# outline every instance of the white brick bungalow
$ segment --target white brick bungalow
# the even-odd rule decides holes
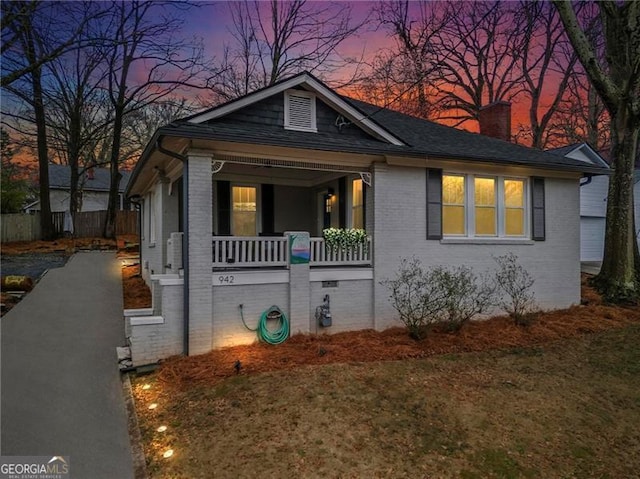
[[[239,309],[252,327],[264,310],[276,304],[290,319],[291,333],[335,332],[368,328],[383,329],[399,324],[382,281],[395,275],[401,258],[417,257],[426,265],[468,265],[480,271],[494,268],[493,256],[514,252],[535,279],[536,298],[543,308],[562,308],[580,302],[579,259],[580,223],[579,184],[581,177],[606,173],[601,167],[432,123],[341,96],[306,72],[238,99],[160,128],[145,149],[132,175],[126,194],[142,204],[141,256],[143,275],[153,291],[152,309],[125,312],[134,365],[151,363],[174,354],[201,354],[218,347],[255,341],[255,334],[244,329]],[[322,231],[326,226],[366,228],[370,246],[349,254],[330,254],[323,243]],[[289,248],[291,231],[309,234],[310,262],[292,265]],[[314,313],[329,294],[333,324],[320,327]]]

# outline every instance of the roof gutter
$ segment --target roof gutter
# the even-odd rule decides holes
[[[585,181],[584,182],[580,181],[580,187],[585,186],[591,183],[593,178],[593,176],[591,175],[587,175],[584,177]]]
[[[187,157],[181,154],[163,147],[162,142],[164,135],[160,134],[157,138],[155,144],[155,148],[161,153],[173,158],[177,159],[183,163],[183,180],[182,184],[183,206],[184,210],[183,215],[183,232],[182,259],[184,276],[183,279],[184,283],[183,288],[183,355],[189,356],[189,297],[189,259],[188,250],[189,238],[188,234],[189,230],[188,215],[189,208],[188,197],[188,164]]]

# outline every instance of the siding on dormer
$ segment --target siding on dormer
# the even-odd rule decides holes
[[[219,122],[226,124],[259,125],[262,130],[271,128],[284,129],[284,93],[279,93],[220,118],[209,121],[210,125]],[[316,123],[318,134],[361,139],[376,139],[353,124],[348,124],[340,129],[336,126],[336,120],[341,115],[316,97]],[[317,133],[308,133],[312,135]]]

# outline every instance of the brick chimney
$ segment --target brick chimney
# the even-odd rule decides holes
[[[511,104],[503,101],[497,101],[481,108],[479,112],[479,118],[480,134],[507,141],[511,141]]]
[[[94,180],[95,176],[94,175],[94,170],[93,165],[86,170],[86,175],[88,180]]]

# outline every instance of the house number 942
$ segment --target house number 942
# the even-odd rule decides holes
[[[219,284],[224,285],[234,284],[234,276],[232,275],[220,275],[218,278]]]

